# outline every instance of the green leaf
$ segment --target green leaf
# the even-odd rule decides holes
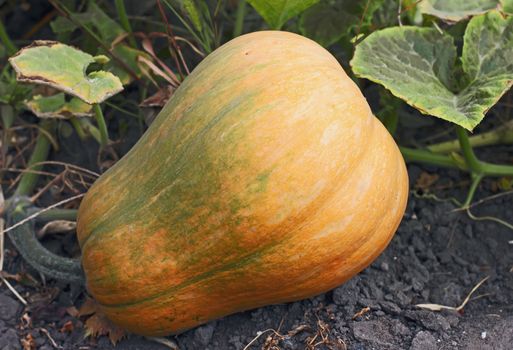
[[[164,4],[169,8],[185,28],[188,33],[200,44],[202,48],[207,54],[211,52],[215,46],[219,46],[217,35],[215,32],[215,26],[212,20],[209,4],[217,6],[223,2],[219,1],[214,2],[210,1],[184,0],[163,0]],[[185,14],[188,20],[184,18],[183,14]]]
[[[302,34],[314,40],[325,47],[333,44],[343,38],[349,39],[357,34],[366,32],[372,21],[374,12],[383,5],[384,0],[365,0],[361,1],[345,0],[320,0],[322,1],[306,10],[302,15],[300,21],[300,29]]]
[[[24,101],[31,96],[33,87],[17,82],[15,76],[15,72],[11,68],[6,66],[4,69],[0,78],[0,104],[10,105],[17,110],[24,107]]]
[[[378,10],[374,12],[372,20],[373,25],[378,28],[382,28],[389,27],[397,25],[398,21],[397,16],[398,6],[398,2],[386,0]],[[416,9],[413,5],[408,12],[412,12]],[[406,1],[402,2],[403,7],[407,6]]]
[[[247,0],[264,19],[271,28],[279,30],[288,20],[302,12],[319,1],[320,0]]]
[[[475,15],[482,14],[498,7],[499,0],[427,0],[423,0],[418,5],[422,13],[432,15],[441,19],[453,22],[459,21]]]
[[[501,0],[501,3],[502,11],[507,14],[513,15],[513,0]]]
[[[7,51],[4,45],[0,43],[0,58],[4,58],[6,56],[7,52]]]
[[[486,113],[511,86],[513,81],[513,17],[503,18],[499,12],[493,11],[486,14],[474,17],[469,23],[465,32],[463,49],[460,66],[456,64],[457,60],[456,48],[452,37],[447,34],[441,34],[435,29],[403,26],[384,29],[373,33],[357,46],[351,65],[355,74],[383,85],[395,95],[425,114],[429,114],[454,123],[471,130],[480,123]]]
[[[91,1],[86,12],[78,14],[73,14],[75,20],[76,20],[85,26],[92,26],[99,36],[103,41],[109,43],[115,40],[119,36],[124,34],[125,32],[121,25],[114,21],[111,16],[107,15],[95,2]]]
[[[56,34],[66,33],[71,32],[78,28],[78,26],[65,17],[61,16],[60,16],[51,22],[50,21],[50,26],[53,32]]]
[[[75,20],[84,26],[91,28],[103,42],[109,45],[119,37],[126,33],[122,27],[110,17],[98,6],[93,2],[91,2],[86,12],[82,13],[73,13],[72,15]],[[142,72],[138,64],[138,57],[142,55],[149,60],[152,61],[151,57],[143,51],[134,48],[122,42],[118,42],[112,49],[113,53],[119,58],[128,66],[129,66],[138,78],[142,77]],[[111,60],[105,67],[105,69],[112,72],[119,77],[123,85],[127,85],[132,82],[133,78],[117,61]],[[59,17],[51,23],[52,30],[56,33],[62,33],[71,32],[78,28],[78,26],[64,17]],[[106,54],[105,50],[101,49],[97,52]]]
[[[120,43],[113,48],[113,53],[118,57],[122,58],[125,63],[131,68],[138,78],[142,78],[143,74],[138,61],[139,56],[144,56],[148,61],[153,61],[150,55],[143,51],[133,48],[126,44]],[[110,60],[104,67],[105,70],[109,71],[118,77],[121,81],[123,85],[127,85],[132,82],[133,78],[129,73],[114,60]]]
[[[75,48],[57,42],[47,41],[35,41],[33,44],[21,50],[8,60],[16,71],[18,81],[48,85],[67,93],[75,96],[90,104],[99,103],[122,90],[121,80],[109,72],[97,71],[86,74],[87,67],[95,61],[94,57]]]
[[[121,25],[116,22],[97,5],[93,2],[90,2],[86,12],[80,13],[72,13],[71,15],[74,20],[84,26],[91,28],[105,42],[110,43],[125,32]],[[50,23],[50,26],[55,34],[62,33],[71,32],[78,29],[78,25],[64,17],[59,17]]]
[[[195,28],[198,32],[201,32],[203,27],[202,24],[201,15],[198,9],[194,0],[183,0],[183,6]]]
[[[52,96],[44,97],[41,95],[35,95],[31,100],[26,102],[26,106],[37,116],[41,118],[56,118],[67,119],[73,116],[79,117],[90,116],[92,115],[92,106],[74,97],[68,103],[65,99],[64,93],[59,93]]]

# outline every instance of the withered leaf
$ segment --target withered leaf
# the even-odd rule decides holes
[[[418,189],[425,191],[425,192],[429,190],[431,186],[432,186],[437,182],[439,178],[439,174],[431,174],[426,172],[422,172],[417,179],[415,184],[415,188]]]
[[[97,309],[96,303],[94,300],[94,299],[88,297],[82,306],[79,308],[77,316],[85,316],[94,314],[96,311],[96,307]]]
[[[127,335],[127,332],[123,329],[112,323],[104,314],[93,299],[87,298],[85,302],[79,310],[79,316],[89,316],[85,323],[85,337],[90,337],[108,336],[112,344],[114,345]]]
[[[176,89],[173,86],[169,85],[160,89],[153,95],[147,98],[140,103],[141,108],[142,107],[163,107],[169,99]]]
[[[21,339],[21,343],[23,347],[23,350],[35,350],[36,348],[36,343],[34,337],[32,336],[33,335],[29,333],[24,337],[26,338]]]
[[[112,344],[114,345],[127,335],[126,331],[119,327],[113,324],[105,315],[100,312],[97,312],[88,318],[85,324],[86,332],[86,336],[98,337],[103,335],[108,336]]]
[[[62,333],[71,333],[74,329],[74,325],[72,321],[70,321],[72,320],[68,321],[63,325],[59,331]]]
[[[65,233],[74,230],[76,227],[76,222],[74,221],[62,220],[55,220],[50,222],[49,222],[43,226],[43,228],[36,234],[39,238],[43,237],[47,234],[52,234]]]

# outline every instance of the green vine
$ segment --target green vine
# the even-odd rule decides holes
[[[456,131],[460,148],[463,156],[462,158],[456,153],[449,155],[435,153],[424,149],[414,149],[406,147],[400,147],[401,152],[407,162],[415,162],[439,166],[449,168],[454,168],[469,172],[471,176],[472,180],[466,199],[462,206],[464,208],[468,207],[471,203],[479,184],[484,177],[489,176],[513,176],[513,166],[507,165],[493,164],[479,160],[475,154],[467,131],[463,128],[458,126]]]
[[[84,283],[84,276],[81,265],[80,260],[63,257],[54,254],[49,251],[40,243],[35,234],[34,221],[28,221],[16,227],[12,226],[23,221],[36,210],[28,197],[36,186],[39,175],[36,171],[43,169],[41,163],[47,159],[51,146],[49,139],[55,128],[55,120],[49,119],[41,121],[40,130],[33,152],[30,158],[27,168],[31,170],[22,174],[21,179],[13,196],[6,201],[6,209],[5,214],[8,226],[13,227],[7,234],[17,250],[29,264],[39,272],[51,277],[73,283]],[[76,211],[54,209],[40,215],[40,220],[69,219],[76,217]]]
[[[121,24],[123,28],[129,35],[128,39],[132,47],[136,48],[137,44],[133,35],[132,29],[129,21],[128,18],[124,2],[124,0],[115,0],[115,3],[118,14],[120,21]]]
[[[81,266],[80,259],[73,259],[59,256],[50,252],[40,243],[35,234],[35,228],[33,222],[29,221],[7,233],[10,239],[18,251],[29,264],[38,271],[47,276],[72,283],[77,283],[84,284],[85,279],[83,271]],[[7,223],[11,226],[25,219],[31,212],[31,204],[27,197],[15,197],[10,200],[6,215],[7,219]]]
[[[500,144],[513,144],[513,120],[505,123],[496,129],[483,133],[475,135],[469,137],[469,142],[472,147],[478,147],[495,145]],[[456,151],[460,151],[460,144],[458,139],[444,142],[427,146],[428,150],[435,153],[448,153]]]
[[[44,132],[40,132],[37,138],[34,150],[27,165],[28,172],[23,173],[15,193],[15,196],[27,196],[33,191],[39,176],[36,172],[41,170],[42,166],[37,164],[46,160],[48,156],[51,146],[50,140]],[[55,121],[50,119],[41,121],[40,128],[52,134],[55,127]]]
[[[104,118],[102,110],[99,104],[93,104],[93,109],[100,134],[100,146],[103,147],[107,146],[108,144],[109,139],[107,126]]]

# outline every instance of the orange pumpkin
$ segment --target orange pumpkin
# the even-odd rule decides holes
[[[81,204],[78,221],[78,234],[88,289],[111,320],[133,332],[148,335],[177,333],[219,317],[260,306],[307,298],[338,286],[370,264],[388,244],[402,217],[407,199],[408,181],[404,161],[393,139],[372,113],[364,97],[333,56],[313,41],[292,33],[273,31],[262,31],[238,37],[213,52],[185,80],[135,147],[93,185]]]

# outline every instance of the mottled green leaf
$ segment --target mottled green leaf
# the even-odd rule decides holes
[[[456,22],[475,15],[482,14],[490,10],[497,8],[500,0],[422,0],[418,6],[423,13],[435,16],[441,19],[453,22]]]
[[[119,37],[126,33],[122,27],[110,17],[98,6],[93,2],[91,2],[86,12],[82,13],[73,13],[72,15],[75,20],[81,24],[93,30],[103,42],[109,45]],[[142,55],[149,60],[152,61],[151,57],[143,51],[133,48],[126,44],[119,42],[112,48],[113,53],[129,67],[139,79],[143,75],[138,64],[138,57]],[[117,60],[112,60],[105,66],[105,70],[111,71],[114,74],[119,77],[123,85],[127,85],[132,82],[133,78]],[[51,23],[52,30],[56,33],[62,33],[74,31],[78,26],[64,17],[59,17]],[[97,52],[106,53],[102,48]]]
[[[470,130],[480,123],[484,115],[511,86],[513,79],[513,17],[504,18],[496,10],[486,14],[474,17],[469,23],[465,32],[461,66],[457,65],[457,56],[453,38],[447,34],[440,34],[437,29],[402,26],[384,29],[373,33],[357,46],[351,65],[355,74],[381,84],[394,94],[422,112],[453,122]]]
[[[508,14],[513,15],[513,0],[501,0],[501,4],[502,10],[503,12]]]
[[[280,29],[285,23],[287,21],[293,17],[298,15],[305,10],[319,1],[320,0],[247,0],[264,19],[269,26],[273,29]]]
[[[344,38],[349,39],[357,34],[366,32],[372,21],[373,15],[376,10],[382,6],[384,0],[366,0],[362,1],[344,0],[321,0],[319,3],[309,8],[301,15],[300,24],[300,29],[302,34],[314,40],[324,46],[328,46]]]
[[[15,56],[11,57],[9,61],[15,70],[19,81],[48,85],[67,93],[75,96],[90,104],[99,103],[123,89],[119,78],[109,72],[97,71],[86,74],[87,67],[95,61],[94,57],[75,48],[57,42],[47,41],[36,41],[31,45],[19,51]]]
[[[41,95],[35,95],[31,100],[26,102],[26,106],[37,116],[43,118],[57,118],[66,119],[73,116],[80,117],[92,115],[91,110],[92,106],[73,96],[70,101],[66,101],[64,93],[59,93],[55,95],[44,97]]]

